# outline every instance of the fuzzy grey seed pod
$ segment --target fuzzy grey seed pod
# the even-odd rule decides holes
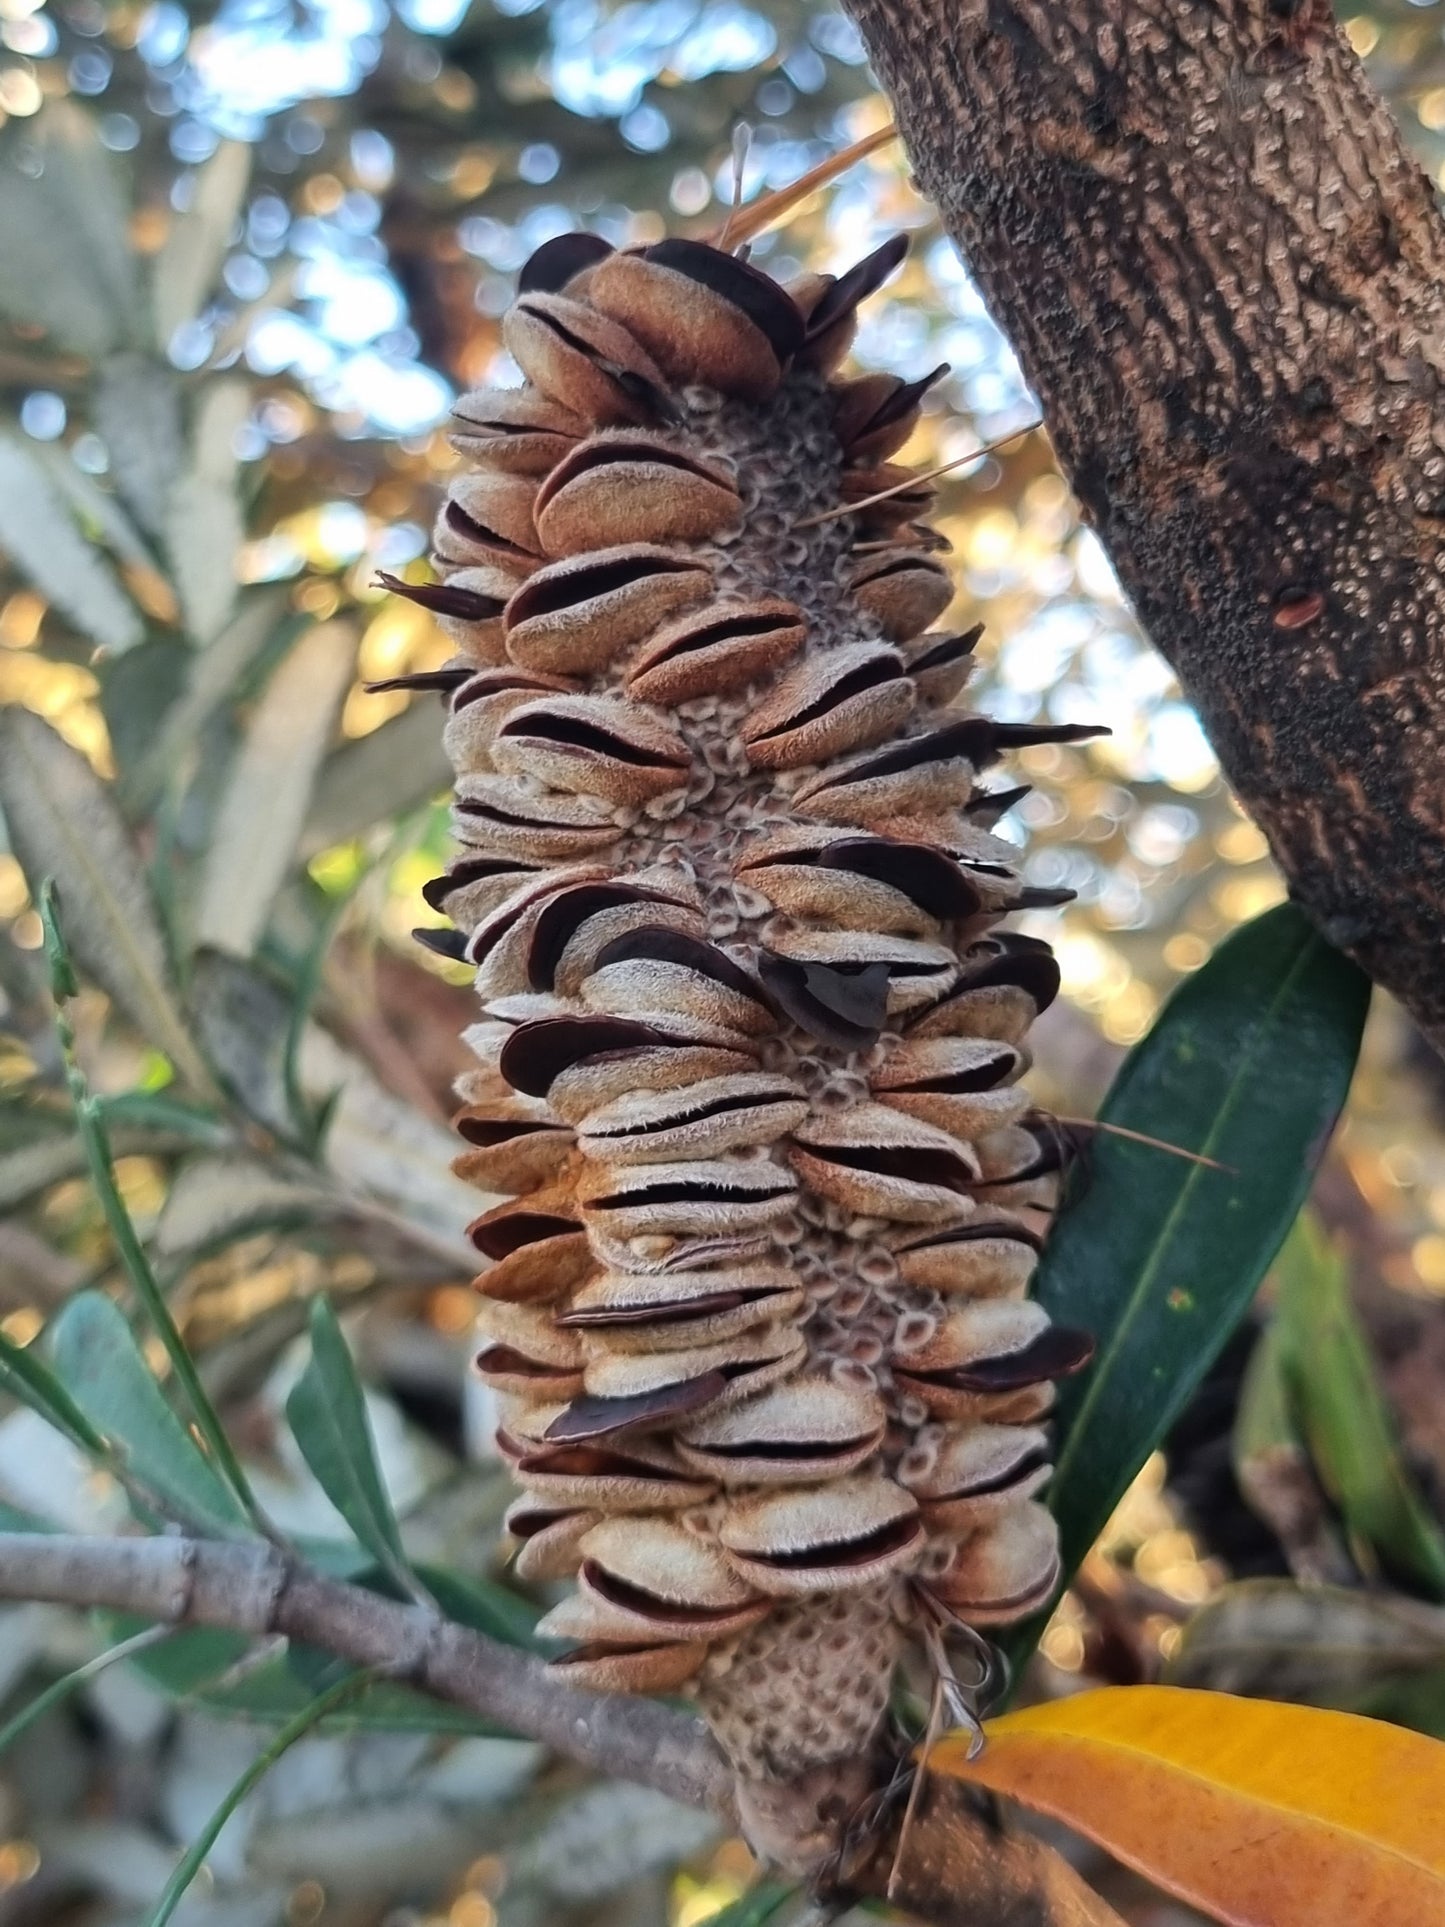
[[[1058,1577],[1057,1535],[1042,1505],[1054,1380],[1086,1364],[1088,1340],[1055,1327],[1027,1295],[1058,1179],[1062,1143],[1024,1096],[1028,1028],[1059,990],[1048,947],[1002,927],[1008,912],[1058,900],[1021,881],[1015,848],[991,830],[1022,790],[989,786],[985,773],[1011,750],[1092,731],[1001,723],[957,710],[979,631],[930,631],[954,593],[926,514],[932,491],[894,463],[938,374],[836,378],[859,307],[902,259],[892,242],[846,273],[781,286],[752,263],[695,240],[617,252],[594,236],[551,240],[528,262],[503,332],[527,385],[462,397],[453,440],[466,461],[437,520],[434,586],[396,585],[437,613],[459,652],[434,685],[447,692],[458,853],[426,895],[456,925],[484,1010],[468,1037],[479,1066],[460,1081],[461,1173],[509,1197],[469,1227],[482,1264],[478,1370],[499,1399],[499,1448],[523,1493],[508,1516],[522,1577],[577,1580],[544,1627],[573,1645],[558,1672],[596,1690],[692,1693],[744,1777],[789,1777],[862,1756],[878,1741],[915,1591],[980,1628],[1004,1623],[1046,1601]]]

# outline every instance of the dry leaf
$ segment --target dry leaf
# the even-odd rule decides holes
[[[930,1755],[932,1769],[1009,1795],[1088,1836],[1161,1887],[1232,1927],[1419,1927],[1445,1920],[1445,1745],[1402,1729],[1348,1714],[1166,1687],[1104,1688],[990,1721],[983,1755],[969,1763],[967,1734],[944,1739]]]

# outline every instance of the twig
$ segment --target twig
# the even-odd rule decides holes
[[[602,1774],[627,1779],[735,1821],[732,1772],[699,1719],[650,1700],[585,1693],[552,1676],[542,1661],[417,1607],[321,1576],[266,1543],[232,1544],[184,1538],[110,1538],[0,1532],[0,1599],[109,1607],[170,1625],[212,1626],[265,1638],[293,1638],[467,1709]],[[1045,1843],[1030,1834],[1005,1831],[970,1789],[931,1779],[919,1800],[897,1880],[898,1904],[942,1927],[996,1927],[1005,1919],[1040,1927],[1123,1927],[1118,1918]],[[849,1881],[858,1892],[882,1898],[889,1879],[896,1840],[890,1825],[867,1865]]]

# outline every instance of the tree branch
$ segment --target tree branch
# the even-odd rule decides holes
[[[911,160],[1040,396],[1060,458],[1151,635],[1196,704],[1231,783],[1267,834],[1292,890],[1326,935],[1398,995],[1437,1044],[1445,1043],[1445,788],[1439,780],[1445,733],[1445,227],[1432,190],[1322,0],[848,0],[896,113]]]
[[[120,1609],[167,1623],[221,1628],[262,1637],[282,1634],[360,1665],[385,1668],[391,1677],[491,1720],[594,1770],[646,1784],[688,1804],[729,1812],[732,1776],[701,1721],[648,1700],[579,1692],[549,1674],[543,1662],[430,1612],[324,1576],[287,1559],[269,1545],[224,1543],[175,1537],[111,1538],[0,1533],[0,1598]]]
[[[0,1532],[0,1598],[127,1611],[163,1624],[206,1626],[264,1637],[282,1635],[372,1668],[538,1742],[599,1773],[635,1781],[735,1822],[733,1775],[701,1721],[650,1700],[584,1693],[559,1680],[538,1660],[422,1608],[321,1576],[263,1543],[224,1543],[175,1537],[108,1538]],[[943,1927],[1123,1927],[1117,1916],[1048,1848],[1031,1834],[1005,1832],[986,1805],[962,1787],[930,1781],[901,1856],[896,1902]],[[898,1841],[896,1815],[850,1884],[862,1895],[886,1894]]]

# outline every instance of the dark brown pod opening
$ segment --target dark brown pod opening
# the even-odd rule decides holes
[[[918,1382],[958,1391],[982,1395],[1000,1394],[1019,1390],[1077,1374],[1087,1366],[1094,1355],[1095,1343],[1091,1334],[1071,1328],[1051,1325],[1022,1350],[996,1358],[982,1358],[963,1365],[933,1371],[910,1371],[903,1375]]]
[[[903,1551],[921,1539],[924,1530],[919,1518],[910,1514],[886,1522],[870,1532],[854,1538],[786,1550],[766,1551],[749,1550],[744,1556],[750,1564],[787,1572],[829,1571],[849,1567],[865,1567],[884,1557]]]
[[[486,1257],[499,1261],[527,1245],[578,1233],[583,1229],[576,1220],[520,1207],[503,1206],[475,1221],[467,1229],[468,1240]]]
[[[789,959],[762,947],[758,953],[758,975],[777,1005],[802,1029],[821,1042],[848,1051],[869,1047],[877,1041],[886,1016],[890,973],[887,963],[877,962],[848,967]]]
[[[546,1428],[545,1441],[556,1444],[583,1444],[640,1428],[655,1429],[712,1404],[728,1389],[728,1379],[721,1370],[710,1370],[695,1378],[626,1397],[606,1398],[587,1395],[575,1400]]]
[[[824,292],[807,317],[804,339],[813,343],[838,322],[850,316],[856,308],[882,285],[901,264],[908,252],[909,243],[907,235],[895,235],[834,281]]]
[[[941,851],[924,844],[862,837],[839,840],[819,852],[816,861],[825,866],[844,870],[878,881],[898,890],[936,921],[945,922],[974,916],[981,906],[981,896],[955,861]]]
[[[620,883],[600,882],[583,884],[559,892],[546,903],[533,930],[528,957],[528,979],[533,989],[549,991],[555,988],[557,971],[568,944],[590,918],[606,910],[634,904],[669,901],[658,893]]]
[[[412,928],[412,939],[435,954],[451,961],[462,962],[466,960],[468,940],[465,932],[453,929],[425,927]]]
[[[741,311],[766,336],[780,364],[785,364],[802,346],[805,334],[803,319],[794,301],[775,280],[750,264],[704,242],[673,236],[644,249],[643,257],[699,283]]]
[[[513,876],[520,882],[527,876],[540,874],[535,867],[500,859],[478,858],[456,862],[443,874],[428,881],[421,889],[423,900],[434,910],[444,914],[446,900],[452,893],[469,885],[496,877]]]
[[[506,606],[506,626],[510,630],[537,616],[550,614],[628,587],[647,578],[665,574],[705,573],[705,564],[690,557],[669,555],[652,548],[641,547],[630,553],[612,555],[593,563],[570,560],[543,570],[520,587]]]
[[[536,249],[520,270],[517,283],[517,294],[532,292],[560,293],[577,274],[614,252],[613,247],[600,236],[578,231],[558,235]]]
[[[598,953],[595,966],[599,970],[610,964],[636,959],[672,963],[691,970],[767,1008],[767,1000],[762,986],[731,958],[710,943],[665,926],[644,926],[625,933],[606,944]]]
[[[499,1060],[500,1074],[513,1089],[528,1095],[545,1098],[554,1080],[566,1070],[586,1060],[659,1045],[677,1044],[680,1040],[645,1024],[616,1017],[564,1017],[537,1019],[520,1025],[504,1043]]]
[[[506,605],[503,599],[453,587],[445,583],[412,584],[385,572],[378,572],[377,581],[390,592],[413,602],[433,613],[469,622],[479,622],[499,617]]]

